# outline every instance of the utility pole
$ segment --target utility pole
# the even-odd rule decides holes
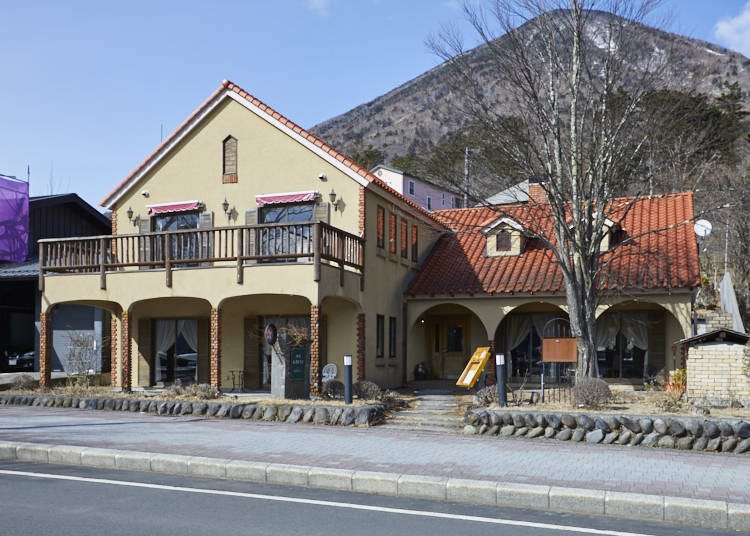
[[[468,197],[470,178],[469,169],[470,171],[469,156],[469,149],[467,146],[465,149],[464,182],[463,185],[463,204],[462,208],[468,208]]]

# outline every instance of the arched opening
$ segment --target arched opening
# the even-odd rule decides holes
[[[597,320],[597,358],[600,377],[611,379],[619,379],[639,382],[667,372],[680,365],[676,361],[672,346],[674,342],[686,336],[677,319],[661,305],[639,301],[627,301],[608,308]]]
[[[407,365],[407,378],[414,379],[415,369],[420,363],[425,365],[427,377],[454,380],[459,377],[475,348],[488,345],[487,332],[479,317],[472,311],[464,306],[448,303],[436,305],[424,311],[410,328],[408,340],[409,347]]]
[[[131,355],[133,366],[132,375],[137,386],[164,386],[179,382],[184,384],[197,383],[210,383],[210,367],[209,363],[210,343],[210,334],[209,321],[212,305],[204,299],[181,297],[169,297],[139,301],[133,304],[129,312],[130,319]]]
[[[222,380],[224,386],[235,390],[271,392],[276,397],[289,398],[308,397],[310,389],[311,345],[313,334],[311,323],[311,303],[306,297],[291,295],[258,294],[227,298],[220,303],[221,315]],[[268,337],[272,330],[277,337],[270,343]]]
[[[53,377],[65,376],[79,378],[88,385],[112,385],[113,369],[116,365],[112,356],[116,354],[118,341],[111,339],[111,319],[121,311],[120,305],[112,302],[94,301],[71,301],[53,304],[45,310],[45,323],[48,330],[47,345],[45,356],[48,362],[47,368]],[[42,354],[41,341],[41,315],[37,315],[39,320],[32,324],[33,334],[32,350],[25,354],[24,366],[29,370],[40,371]],[[19,361],[17,357],[14,364],[19,365]]]
[[[507,379],[515,381],[529,380],[538,382],[542,373],[542,341],[543,337],[561,337],[570,336],[568,314],[556,305],[543,302],[536,302],[519,306],[505,316],[496,329],[494,336],[497,353],[503,353],[506,357]],[[558,378],[566,372],[566,365],[550,364],[545,368],[545,375],[552,378]]]

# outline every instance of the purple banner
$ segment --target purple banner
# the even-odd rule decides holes
[[[27,252],[28,232],[29,184],[0,175],[0,261],[21,262],[26,261]]]

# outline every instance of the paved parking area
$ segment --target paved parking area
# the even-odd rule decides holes
[[[672,450],[564,443],[551,440],[529,440],[396,430],[349,428],[222,419],[157,416],[125,413],[30,407],[0,406],[0,440],[20,441],[97,447],[324,467],[549,485],[709,499],[750,504],[750,455],[683,452]]]

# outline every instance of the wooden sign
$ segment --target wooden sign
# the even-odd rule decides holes
[[[577,339],[574,337],[559,337],[555,338],[542,338],[542,362],[564,362],[573,363],[577,362]]]
[[[486,365],[490,357],[489,347],[478,347],[475,351],[455,385],[468,388],[473,387]]]

